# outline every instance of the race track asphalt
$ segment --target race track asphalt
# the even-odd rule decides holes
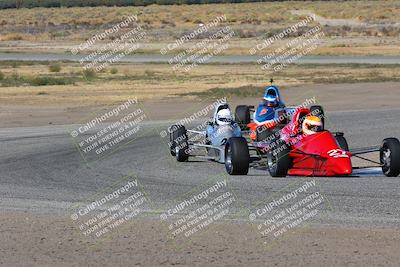
[[[398,64],[399,60],[399,56],[382,56],[378,55],[372,56],[350,56],[347,55],[343,56],[304,56],[298,59],[298,64],[376,64]],[[79,62],[84,57],[81,55],[74,55],[67,53],[15,53],[12,52],[8,53],[0,53],[0,61],[12,60],[33,61],[72,61]],[[120,59],[121,62],[136,63],[167,63],[173,56],[154,54],[138,54],[136,55],[128,55]],[[230,55],[228,56],[215,56],[209,59],[209,63],[256,63],[262,56],[246,56]]]
[[[0,129],[0,211],[23,211],[37,213],[71,214],[70,205],[85,203],[95,195],[117,184],[123,186],[121,178],[130,175],[137,178],[152,203],[145,216],[156,217],[177,204],[182,195],[202,186],[212,177],[221,180],[226,179],[230,189],[236,196],[236,201],[227,218],[237,221],[248,221],[248,215],[257,203],[263,203],[275,194],[282,195],[295,185],[315,179],[326,202],[321,211],[311,222],[318,225],[367,227],[371,226],[396,228],[400,226],[400,177],[394,178],[385,177],[377,170],[362,172],[354,177],[312,178],[291,177],[283,178],[270,178],[265,170],[251,169],[248,176],[227,176],[223,165],[217,163],[198,160],[179,164],[170,156],[165,140],[160,137],[160,132],[173,122],[169,121],[150,121],[144,123],[135,140],[121,147],[112,154],[86,164],[69,134],[74,125],[33,127],[7,128]],[[377,145],[386,137],[400,137],[400,127],[398,123],[400,108],[385,109],[387,110],[347,111],[327,112],[328,128],[334,131],[343,131],[351,147]]]

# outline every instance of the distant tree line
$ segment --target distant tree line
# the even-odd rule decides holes
[[[283,1],[281,0],[0,0],[0,9],[13,8],[22,8],[45,7],[83,7],[90,6],[88,7],[101,6],[144,6],[153,4],[166,5],[171,5],[175,4],[179,5],[184,4],[197,4],[220,3],[235,3],[258,2],[266,2]]]

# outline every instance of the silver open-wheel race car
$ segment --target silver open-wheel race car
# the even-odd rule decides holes
[[[176,157],[177,161],[181,162],[186,161],[191,157],[203,158],[204,159],[213,160],[221,163],[225,163],[226,156],[225,153],[226,146],[229,139],[233,138],[233,140],[242,136],[242,135],[239,125],[234,120],[229,106],[227,103],[223,103],[216,106],[213,117],[207,123],[205,130],[188,130],[184,125],[173,125],[169,128],[170,138],[170,143],[169,143],[171,155]],[[201,154],[197,153],[199,149],[204,149],[205,153]]]

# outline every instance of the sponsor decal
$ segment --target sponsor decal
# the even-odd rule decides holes
[[[259,115],[261,115],[259,116],[263,115],[267,113],[267,109],[263,108],[265,109],[262,109]]]
[[[330,157],[337,158],[349,158],[349,157],[346,153],[346,152],[341,149],[333,149],[327,152],[327,153]]]

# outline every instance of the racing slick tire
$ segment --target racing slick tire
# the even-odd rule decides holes
[[[170,148],[170,152],[172,156],[176,156],[175,149],[175,141],[178,137],[184,133],[184,132],[185,131],[180,129],[184,126],[180,125],[173,125],[168,129],[170,136],[169,134],[170,140],[169,144]]]
[[[182,125],[172,125],[170,128],[170,152],[172,156],[175,156],[178,161],[185,161],[187,160],[189,156],[187,152],[188,148],[189,148],[188,144],[188,140],[186,128]]]
[[[322,106],[318,105],[314,105],[310,107],[310,111],[312,115],[319,117],[321,119],[324,130],[325,128],[325,116],[324,111]]]
[[[382,170],[385,176],[390,177],[397,177],[400,173],[400,143],[398,139],[396,138],[387,138],[383,140],[382,146],[380,149],[380,161],[382,165]]]
[[[337,142],[338,143],[340,148],[345,151],[349,151],[349,147],[346,139],[343,135],[344,134],[339,134],[335,135],[335,138]]]
[[[235,112],[235,119],[238,124],[242,126],[244,126],[251,122],[250,109],[250,107],[246,105],[240,105],[236,107]]]
[[[292,163],[291,159],[289,155],[290,149],[285,143],[281,143],[280,145],[275,148],[268,151],[267,158],[267,166],[269,174],[273,177],[286,177],[287,174],[292,164]]]
[[[249,169],[250,157],[248,146],[246,139],[242,137],[232,137],[228,139],[228,140],[225,146],[225,167],[228,174],[233,175],[247,175]]]

